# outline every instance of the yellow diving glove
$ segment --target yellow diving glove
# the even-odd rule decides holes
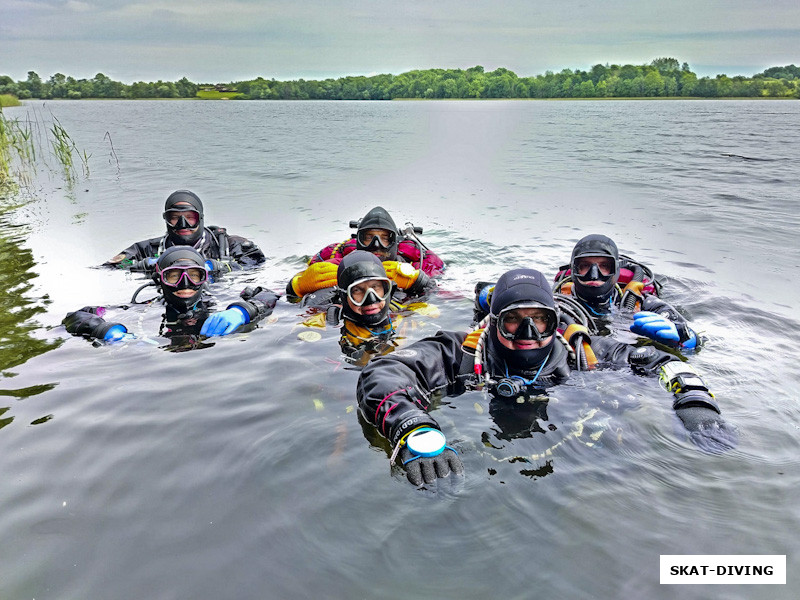
[[[318,262],[310,265],[307,269],[293,277],[291,281],[291,286],[297,296],[302,296],[324,288],[333,287],[337,285],[337,275],[338,265],[327,262]]]
[[[386,272],[388,278],[393,280],[397,284],[399,288],[405,290],[415,284],[421,272],[408,263],[401,263],[397,261],[383,261],[383,266]]]

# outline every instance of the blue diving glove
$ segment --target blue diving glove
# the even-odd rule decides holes
[[[247,323],[249,319],[243,310],[237,307],[233,307],[210,315],[205,321],[201,329],[200,334],[208,337],[217,336],[224,336],[234,331],[239,327]]]
[[[408,437],[399,454],[399,461],[406,472],[408,481],[416,486],[433,483],[439,478],[446,478],[450,473],[461,474],[465,471],[462,462],[455,450],[445,445],[445,436],[437,429],[424,427],[412,432]]]
[[[107,342],[115,342],[130,339],[134,337],[133,335],[128,333],[127,329],[124,325],[117,323],[111,323],[109,328],[105,332],[102,339]]]
[[[683,323],[677,324],[664,316],[648,311],[640,311],[634,315],[634,323],[629,327],[631,331],[672,347],[678,347],[686,349],[694,349],[697,344],[697,335]]]

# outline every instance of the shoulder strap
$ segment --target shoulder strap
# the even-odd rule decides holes
[[[483,332],[483,328],[477,329],[469,333],[462,344],[462,348],[466,350],[471,350],[470,354],[473,354],[477,347],[478,342]]]

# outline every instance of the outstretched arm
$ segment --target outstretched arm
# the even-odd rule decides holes
[[[105,312],[104,307],[87,307],[68,313],[62,321],[68,333],[75,335],[109,342],[118,341],[129,335],[125,326],[119,323],[110,323],[105,321],[102,316]]]
[[[711,452],[723,452],[736,447],[738,440],[736,428],[727,423],[721,415],[721,411],[715,398],[694,368],[673,355],[652,346],[643,346],[637,347],[615,341],[609,338],[593,338],[592,343],[593,349],[597,355],[601,365],[614,366],[630,365],[634,372],[644,375],[658,375],[664,387],[674,395],[673,407],[694,443],[702,449]]]
[[[138,270],[142,271],[147,270],[150,263],[154,264],[154,260],[149,262],[147,259],[152,259],[156,256],[161,239],[160,237],[141,241],[133,244],[105,262],[101,266],[105,267]]]
[[[408,435],[417,430],[426,427],[439,430],[438,423],[427,413],[431,403],[431,394],[436,391],[451,388],[457,380],[463,355],[461,345],[464,335],[440,331],[435,337],[424,339],[396,352],[372,361],[361,373],[357,387],[359,407],[366,420],[375,425],[379,432],[387,438],[395,450],[395,456],[399,451],[401,461],[411,482],[418,486],[424,481],[430,484],[437,476],[443,477],[451,470],[459,472],[463,469],[460,460],[452,449],[443,448],[441,454],[430,457],[417,457],[409,455],[410,450],[405,443]]]

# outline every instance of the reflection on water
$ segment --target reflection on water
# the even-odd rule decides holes
[[[9,387],[15,374],[11,369],[25,363],[32,358],[54,349],[60,345],[60,341],[41,337],[41,326],[34,318],[47,310],[48,296],[37,298],[30,293],[33,287],[32,281],[37,275],[34,271],[36,264],[30,249],[26,247],[26,227],[14,224],[12,210],[8,208],[14,198],[0,198],[0,372],[3,381],[0,396],[21,400],[41,393],[53,388],[54,384],[36,385],[15,389]],[[0,428],[10,424],[14,418],[9,406],[0,406]]]
[[[787,554],[788,571],[800,566],[797,439],[800,434],[797,297],[792,277],[800,261],[796,239],[800,105],[790,102],[530,102],[310,103],[64,102],[52,105],[77,144],[98,158],[90,177],[69,189],[42,180],[40,197],[0,221],[3,369],[0,429],[0,598],[362,598],[674,598],[675,590],[657,583],[660,554]],[[520,421],[498,411],[480,391],[441,400],[433,411],[466,465],[464,480],[431,494],[416,491],[389,464],[387,442],[357,416],[354,391],[358,370],[342,359],[337,328],[306,328],[303,308],[280,301],[271,319],[247,334],[221,338],[202,351],[166,352],[151,344],[95,347],[58,327],[65,313],[87,305],[125,305],[142,280],[92,267],[132,242],[160,234],[163,201],[172,190],[189,187],[204,199],[208,221],[253,239],[269,256],[265,266],[214,284],[222,304],[246,285],[280,289],[303,265],[301,257],[349,235],[348,223],[376,204],[425,229],[423,241],[449,264],[438,290],[428,301],[438,315],[407,314],[402,344],[441,329],[466,330],[472,318],[471,293],[476,280],[493,280],[509,267],[533,266],[552,276],[585,233],[605,233],[664,278],[665,294],[710,341],[692,360],[741,434],[739,449],[714,457],[697,451],[676,421],[669,396],[655,381],[621,372],[579,373]],[[792,586],[750,586],[747,594],[728,585],[726,598],[795,598]],[[141,335],[154,336],[161,310],[126,312]],[[708,590],[684,585],[685,599],[706,599]],[[111,131],[116,158],[106,161]]]

